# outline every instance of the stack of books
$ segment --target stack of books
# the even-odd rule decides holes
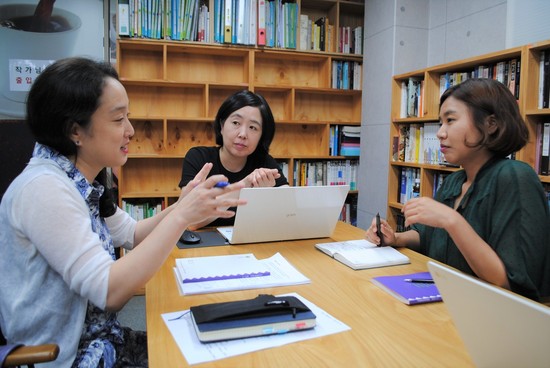
[[[340,143],[340,156],[360,156],[360,126],[341,126]]]

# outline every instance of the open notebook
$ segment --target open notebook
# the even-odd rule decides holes
[[[428,267],[438,289],[460,335],[476,366],[481,367],[550,367],[550,309],[544,305],[523,297],[519,295],[487,283],[441,264],[429,261]]]
[[[349,191],[349,185],[340,185],[338,186],[307,186],[256,188],[245,188],[240,191],[240,198],[247,199],[247,204],[238,208],[233,227],[221,227],[217,230],[232,244],[264,242],[301,239],[331,237],[343,207],[347,195]]]

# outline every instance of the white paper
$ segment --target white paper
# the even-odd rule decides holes
[[[304,284],[312,282],[308,278],[291,265],[279,252],[272,256],[272,257],[257,261],[266,269],[270,272],[269,276],[222,280],[191,283],[183,283],[181,275],[176,266],[174,269],[179,290],[181,295],[188,295],[229,291],[282,286]]]
[[[264,273],[269,273],[264,263],[258,261],[253,253],[232,255],[182,258],[176,259],[176,267],[180,276],[184,282],[200,282],[215,281],[212,279],[225,280],[239,278],[243,278],[247,275],[259,275],[257,277],[265,277]]]
[[[284,334],[256,337],[219,342],[203,343],[199,341],[191,321],[189,310],[163,314],[161,315],[182,353],[190,365],[212,361],[287,344],[342,332],[352,329],[350,327],[336,319],[326,312],[304,298],[295,293],[277,296],[294,296],[298,298],[311,309],[316,316],[316,327],[312,329]]]

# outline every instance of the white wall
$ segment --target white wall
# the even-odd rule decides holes
[[[550,39],[550,0],[507,0],[508,10],[506,36],[506,48],[510,48],[536,42]]]
[[[55,0],[54,9],[62,9],[76,14],[81,19],[81,27],[77,30],[76,41],[72,49],[71,55],[76,56],[85,56],[97,59],[104,59],[103,35],[104,31],[103,6],[103,0]],[[0,119],[19,119],[24,118],[25,110],[25,104],[21,101],[15,101],[7,97],[3,91],[7,90],[8,86],[0,86]],[[2,41],[0,38],[0,73],[5,73],[5,79],[8,80],[8,66],[7,61],[10,57],[10,50],[3,47]],[[39,0],[0,0],[0,5],[17,4],[30,4],[34,5],[38,4]]]
[[[506,49],[506,34],[507,2],[502,0],[430,0],[428,66],[445,63],[490,52]]]

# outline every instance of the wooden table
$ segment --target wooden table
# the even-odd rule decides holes
[[[279,294],[296,292],[350,327],[349,331],[197,365],[193,367],[400,367],[471,367],[473,364],[443,302],[412,306],[405,305],[373,284],[370,280],[373,276],[400,274],[425,271],[428,258],[408,249],[401,250],[412,259],[409,265],[355,271],[315,249],[314,244],[319,242],[338,241],[364,238],[364,230],[339,222],[332,238],[199,248],[181,250],[176,247],[159,272],[146,285],[146,305],[149,361],[150,367],[187,367],[187,363],[171,334],[161,317],[162,313],[184,310],[194,305],[253,298],[260,293]],[[175,258],[245,253],[254,253],[258,260],[269,257],[279,251],[285,258],[311,280],[311,284],[188,296],[180,296],[173,272]]]

